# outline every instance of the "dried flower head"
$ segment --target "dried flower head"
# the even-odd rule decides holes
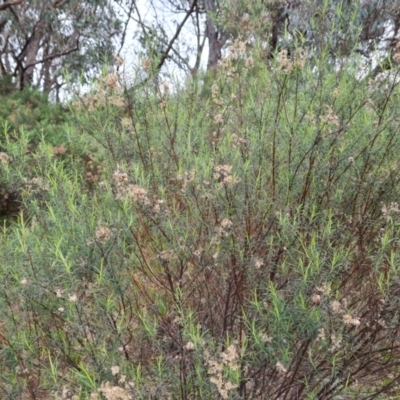
[[[252,56],[249,56],[246,61],[245,64],[246,68],[250,69],[251,68],[254,66],[254,62]]]
[[[110,239],[112,235],[112,230],[107,227],[101,225],[101,221],[100,221],[96,229],[95,234],[96,238],[101,241],[104,242]]]
[[[113,90],[118,88],[118,75],[114,74],[111,74],[103,76],[100,79],[100,86],[104,88],[105,89]]]
[[[294,61],[294,66],[300,68],[301,70],[304,66],[307,59],[307,52],[305,49],[301,48],[297,48],[295,52]]]
[[[321,296],[318,294],[313,294],[313,295],[311,299],[312,303],[315,304],[319,304],[321,300]]]
[[[146,203],[148,203],[149,202],[147,196],[147,190],[136,185],[128,185],[127,188],[126,192],[127,196],[128,197],[134,201],[142,201]]]
[[[287,373],[287,369],[284,366],[279,360],[276,364],[276,368],[279,374],[283,374]]]
[[[25,182],[25,188],[28,192],[37,191],[47,191],[49,190],[49,186],[48,182],[43,179],[45,178],[40,177],[36,177],[31,179],[23,178],[24,184]]]
[[[65,154],[67,150],[65,146],[62,144],[63,145],[53,147],[52,150],[53,154],[56,155],[63,155]]]
[[[228,229],[232,228],[233,224],[233,222],[229,219],[226,218],[221,221],[220,225],[224,230],[228,230]]]
[[[111,372],[114,377],[116,375],[119,374],[120,370],[120,367],[118,366],[112,366],[111,368]]]
[[[225,368],[229,368],[233,371],[236,371],[239,367],[238,359],[239,357],[236,347],[233,343],[232,345],[228,346],[225,351],[220,354],[220,359],[211,358],[206,350],[205,352],[206,362],[209,366],[208,373],[210,376],[210,381],[217,386],[218,391],[220,395],[223,399],[228,399],[229,395],[229,391],[233,390],[237,388],[237,384],[232,383],[230,380],[226,379],[224,372]]]
[[[12,161],[12,158],[10,156],[3,152],[0,152],[0,161],[5,164],[7,164]]]
[[[325,115],[321,116],[320,117],[321,121],[326,124],[331,124],[336,126],[340,126],[340,124],[338,116],[334,114],[333,109],[331,106],[327,105],[327,112]]]
[[[239,182],[240,180],[236,178],[231,175],[232,167],[231,165],[219,165],[214,167],[214,175],[213,173],[214,178],[220,182],[219,187],[220,188],[221,188],[225,185],[230,186],[235,184]]]
[[[114,54],[115,60],[115,64],[118,66],[122,66],[124,64],[124,60],[120,55],[116,54]]]
[[[73,302],[77,302],[78,298],[76,294],[72,294],[74,295],[70,295],[68,298],[69,301]]]
[[[230,175],[233,167],[231,166],[233,165],[219,165],[215,167],[214,168],[214,179],[218,179],[226,177]]]
[[[342,310],[342,306],[340,302],[335,300],[331,302],[330,307],[333,313],[336,314],[340,313]]]
[[[103,382],[99,390],[104,397],[108,400],[129,400],[130,398],[128,390],[122,387],[117,386],[113,386],[108,382]]]
[[[216,115],[215,115],[214,119],[214,123],[217,124],[223,123],[224,119],[222,114],[220,113]]]
[[[343,321],[345,325],[349,325],[358,326],[360,325],[360,320],[356,318],[354,318],[349,314],[345,314],[343,317]]]
[[[246,139],[241,136],[234,134],[233,133],[231,137],[232,139],[233,147],[236,148],[242,147],[242,146],[246,145]]]
[[[150,59],[149,58],[145,58],[144,60],[143,58],[142,65],[143,69],[147,72],[151,69],[152,63]]]
[[[338,336],[334,334],[332,334],[330,338],[331,340],[331,345],[330,350],[332,353],[338,349],[339,349],[342,341],[342,337],[340,335]]]
[[[189,351],[191,351],[195,349],[195,346],[193,342],[189,341],[185,346],[185,349]]]
[[[124,108],[125,106],[125,101],[123,97],[118,95],[113,95],[115,96],[110,96],[108,99],[108,101],[110,104],[115,106],[119,108]]]
[[[273,338],[271,338],[273,337],[268,335],[264,333],[260,335],[260,339],[265,343],[271,343]]]
[[[320,328],[318,331],[317,341],[324,340],[325,338],[325,332],[324,328]]]

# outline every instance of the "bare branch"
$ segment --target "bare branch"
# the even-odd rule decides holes
[[[117,53],[117,55],[120,55],[120,53],[125,43],[127,29],[128,27],[128,25],[132,17],[132,14],[134,10],[134,2],[132,2],[129,9],[126,13],[127,14],[127,18],[125,24],[122,36],[121,41],[120,47]]]
[[[60,52],[51,54],[43,58],[25,66],[25,69],[45,62],[50,60],[64,56],[79,50],[79,37],[77,37],[76,40],[76,47],[70,48]]]
[[[19,4],[23,2],[25,0],[13,0],[15,1],[11,1],[1,4],[0,5],[0,11],[3,11],[11,7]]]
[[[167,48],[163,54],[157,66],[157,69],[160,69],[163,65],[168,56],[169,52],[170,52],[173,45],[177,38],[178,38],[181,31],[186,22],[194,10],[196,5],[197,5],[197,0],[193,0],[192,4],[190,8],[187,12],[185,17],[178,27],[176,31]]]

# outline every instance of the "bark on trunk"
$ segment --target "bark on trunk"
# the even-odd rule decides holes
[[[221,52],[224,45],[226,41],[226,35],[222,32],[219,31],[212,18],[217,9],[215,0],[205,0],[206,18],[206,35],[208,40],[209,46],[209,52],[207,66],[207,70],[212,70],[216,68],[220,59],[222,54]]]

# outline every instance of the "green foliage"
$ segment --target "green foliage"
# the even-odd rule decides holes
[[[0,219],[1,223],[15,217],[21,210],[21,191],[27,188],[34,189],[25,181],[33,179],[36,169],[41,170],[48,159],[55,157],[64,162],[64,166],[68,169],[68,164],[72,158],[76,158],[81,165],[80,170],[86,168],[88,172],[88,144],[82,137],[77,137],[76,129],[69,124],[71,116],[67,108],[59,104],[54,104],[48,101],[47,96],[35,90],[26,89],[22,91],[13,91],[3,96],[0,105],[0,153],[13,153],[12,162],[13,166],[9,172],[0,174]],[[40,147],[45,154],[40,157],[35,156]]]
[[[22,129],[29,133],[29,138],[32,143],[38,143],[43,136],[45,141],[55,146],[63,144],[65,140],[65,135],[60,127],[64,123],[68,121],[69,117],[65,108],[60,104],[54,104],[48,101],[47,96],[38,91],[31,89],[26,89],[22,91],[13,91],[6,95],[2,95],[2,100],[0,106],[0,126],[2,126],[1,138],[4,142],[4,131],[6,126],[8,132],[15,132],[14,135],[18,135]]]
[[[0,163],[1,173],[8,177],[19,176],[24,185],[21,194],[26,213],[19,222],[6,229],[1,238],[0,351],[0,388],[4,398],[30,396],[66,398],[63,389],[80,398],[279,399],[333,399],[342,396],[356,399],[395,395],[399,390],[398,347],[399,336],[398,307],[399,179],[396,174],[400,149],[397,76],[369,82],[356,78],[352,62],[335,72],[322,63],[312,69],[300,48],[291,56],[281,52],[268,66],[261,56],[245,54],[245,46],[236,41],[210,83],[193,82],[173,90],[165,82],[144,84],[135,91],[126,91],[112,74],[102,76],[94,90],[75,102],[72,109],[78,129],[70,131],[69,147],[79,140],[92,146],[90,175],[77,157],[66,160],[55,157],[45,139],[28,155],[24,150],[27,137],[20,143],[7,139],[1,145],[12,161]],[[24,165],[31,165],[27,181],[25,173]]]

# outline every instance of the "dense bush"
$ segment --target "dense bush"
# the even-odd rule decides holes
[[[88,144],[83,138],[77,136],[76,129],[71,126],[70,122],[72,118],[67,107],[60,104],[52,104],[45,95],[36,90],[28,89],[21,91],[12,90],[11,83],[4,78],[0,83],[1,98],[0,109],[0,154],[13,153],[13,166],[11,174],[0,174],[0,221],[8,221],[21,211],[21,190],[30,186],[24,181],[34,179],[35,169],[46,168],[38,155],[44,151],[37,151],[39,147],[46,148],[47,158],[52,156],[68,164],[71,158],[77,158],[81,165],[80,170],[85,169],[89,161]]]
[[[128,92],[113,73],[103,76],[96,89],[73,103],[73,111],[80,134],[73,137],[93,145],[88,163],[94,168],[83,175],[81,161],[55,159],[50,145],[42,141],[31,156],[38,161],[25,181],[19,166],[27,162],[23,143],[4,141],[1,171],[6,177],[19,173],[25,185],[22,194],[26,215],[4,232],[1,239],[0,350],[2,398],[157,399],[292,399],[387,398],[399,391],[399,256],[398,155],[400,150],[397,76],[370,81],[359,79],[350,64],[338,71],[324,67],[324,60],[312,71],[301,48],[289,57],[284,51],[269,65],[255,54],[247,55],[241,42],[234,43],[208,89],[199,80],[171,90],[167,82],[151,83]]]

